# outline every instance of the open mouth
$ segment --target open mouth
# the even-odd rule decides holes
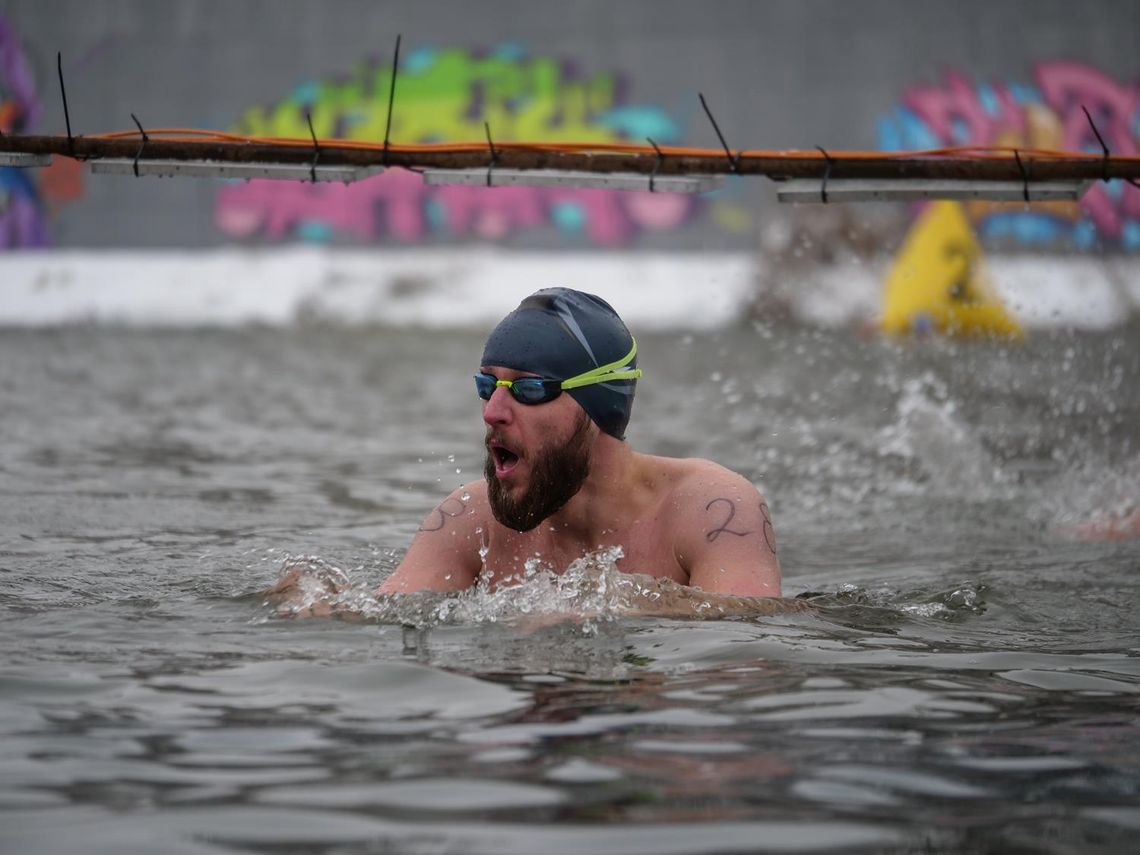
[[[498,442],[489,442],[487,446],[493,462],[496,476],[501,478],[510,473],[517,465],[520,459],[519,455],[504,445]]]

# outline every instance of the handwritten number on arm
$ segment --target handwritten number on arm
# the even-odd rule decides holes
[[[761,501],[760,506],[760,510],[763,517],[763,534],[766,544],[774,556],[776,553],[774,531],[768,507],[765,501]]]
[[[736,512],[735,503],[727,498],[721,497],[711,500],[706,506],[706,511],[709,511],[715,505],[723,503],[728,506],[728,515],[719,526],[706,533],[706,541],[712,543],[723,533],[744,537],[751,533],[750,531],[739,531],[729,528],[729,525],[735,516]]]
[[[466,504],[456,497],[449,497],[440,504],[434,511],[435,516],[421,525],[420,532],[435,532],[444,528],[447,518],[455,518],[461,516],[466,508]]]

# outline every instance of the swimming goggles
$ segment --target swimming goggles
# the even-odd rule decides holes
[[[636,379],[642,376],[641,369],[628,367],[638,350],[635,339],[631,351],[621,359],[564,380],[529,377],[522,377],[511,380],[502,380],[486,373],[478,373],[474,375],[477,392],[481,399],[489,400],[497,387],[506,387],[514,399],[520,403],[530,405],[545,403],[556,399],[562,391],[605,382]]]

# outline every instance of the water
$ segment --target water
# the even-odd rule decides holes
[[[325,566],[347,573],[358,605],[395,564],[426,511],[456,484],[479,476],[481,424],[470,379],[480,335],[324,327],[168,332],[95,327],[0,331],[0,609],[0,851],[69,853],[694,852],[1133,852],[1140,843],[1140,539],[1125,536],[1140,504],[1140,328],[1037,335],[1025,345],[883,344],[844,333],[747,327],[717,334],[643,337],[644,377],[629,436],[641,451],[714,457],[762,485],[773,510],[788,594],[809,596],[813,613],[706,620],[622,617],[606,556],[595,556],[591,574],[561,584],[540,573],[514,594],[414,598],[397,612],[360,620],[285,620],[260,596],[287,564]],[[592,617],[574,621],[565,605],[589,601]]]

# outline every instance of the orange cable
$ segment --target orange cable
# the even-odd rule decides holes
[[[1043,160],[1070,160],[1080,162],[1101,162],[1104,158],[1103,154],[1010,146],[955,146],[932,149],[887,152],[866,150],[833,151],[826,154],[811,150],[739,150],[740,159],[767,159],[807,161],[938,158],[953,156],[981,160],[1007,160],[1014,156]],[[173,142],[206,141],[312,149],[312,138],[248,136],[217,131],[191,128],[157,128],[146,130],[147,137],[160,137]],[[657,155],[658,150],[648,145],[623,142],[517,142],[495,142],[496,150],[579,153]],[[388,151],[408,154],[425,153],[466,153],[487,151],[487,143],[481,141],[442,143],[388,143]],[[659,147],[661,155],[676,157],[725,157],[724,149],[664,145]],[[383,143],[360,140],[317,139],[318,146],[377,152],[385,151]],[[88,136],[95,139],[142,139],[138,128]],[[1115,162],[1140,163],[1140,156],[1111,155]]]

